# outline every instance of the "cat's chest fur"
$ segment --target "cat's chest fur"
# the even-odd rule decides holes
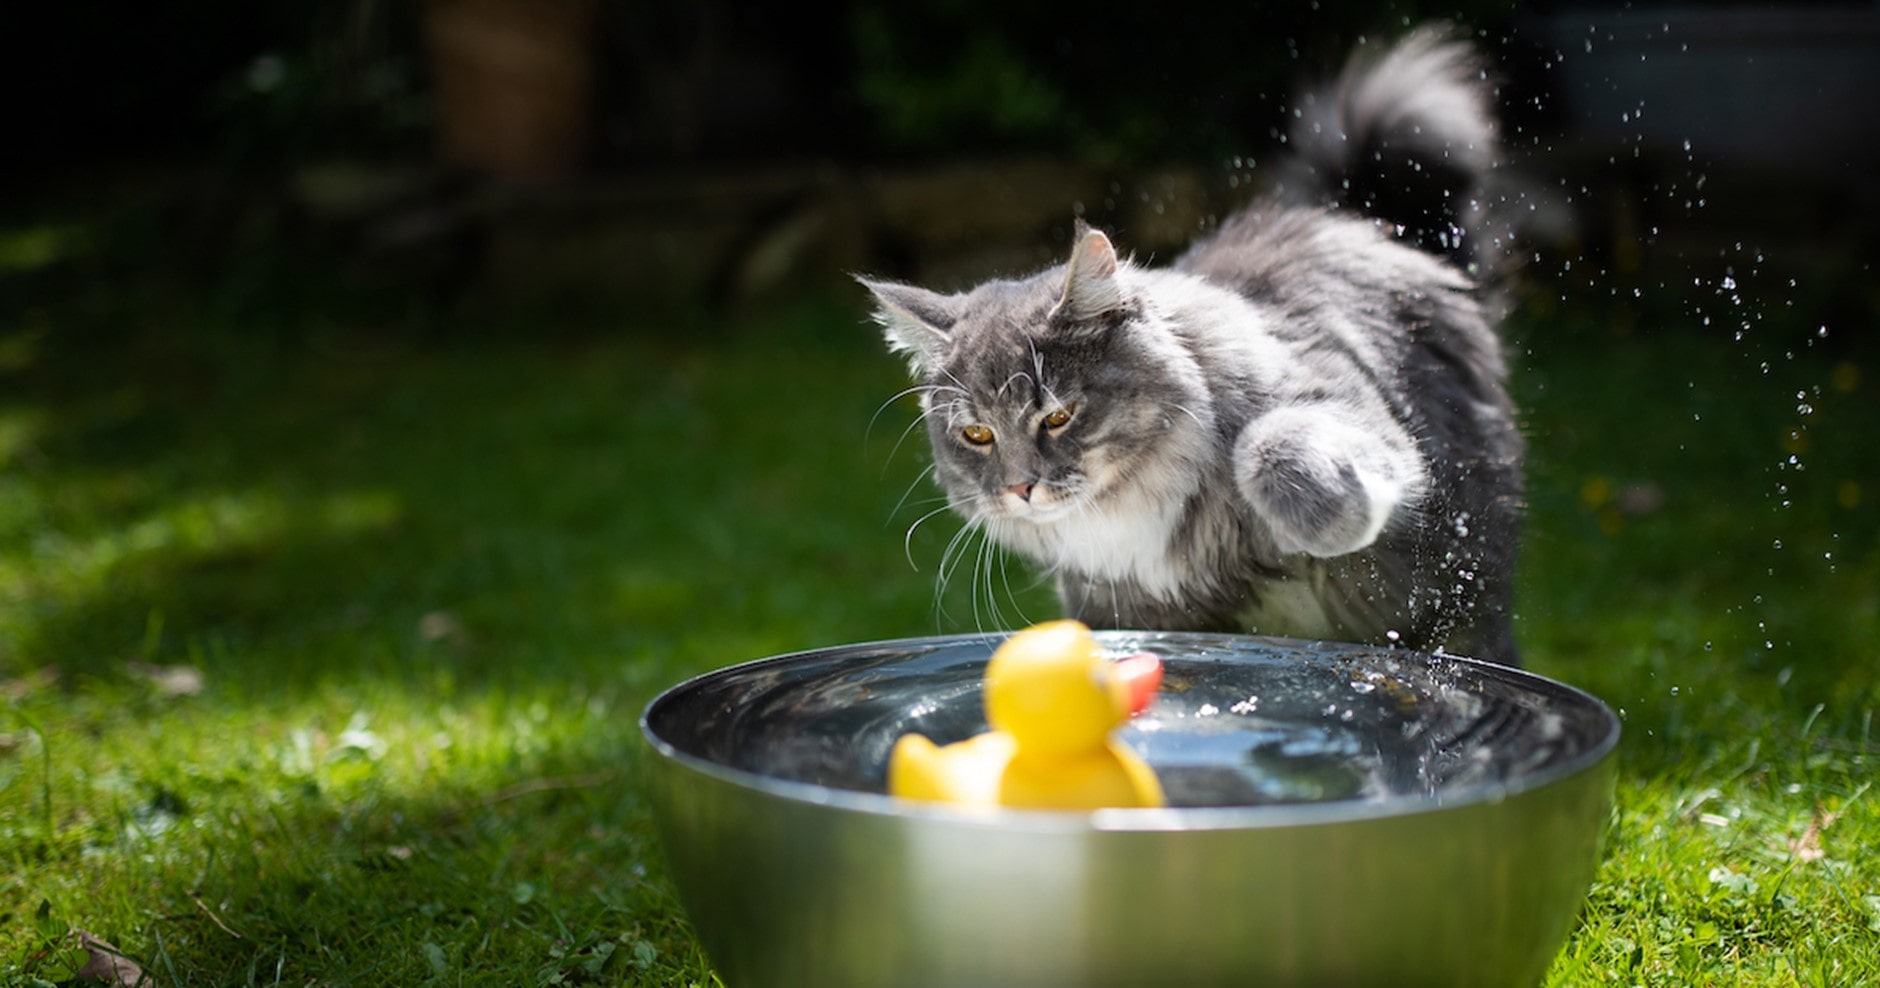
[[[1158,503],[1145,498],[1129,498],[1125,503],[1097,506],[1051,523],[1009,522],[1001,526],[1000,540],[1036,559],[1047,561],[1053,571],[1111,583],[1134,585],[1140,593],[1165,600],[1179,599],[1196,575],[1186,559],[1170,550],[1184,511],[1183,498],[1171,498]]]
[[[1095,586],[1121,617],[1168,611],[1226,613],[1243,611],[1252,599],[1250,592],[1260,570],[1277,576],[1280,570],[1257,563],[1272,554],[1258,534],[1257,521],[1231,496],[1221,497],[1230,483],[1213,464],[1203,467],[1193,461],[1203,445],[1198,434],[1170,439],[1166,459],[1143,471],[1138,483],[1107,498],[1096,499],[1069,515],[1044,524],[1008,519],[992,535],[1003,544],[1045,564],[1065,585]],[[1173,452],[1186,445],[1199,447],[1186,456]]]

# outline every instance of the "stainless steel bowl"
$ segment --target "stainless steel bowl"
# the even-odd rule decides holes
[[[882,792],[888,748],[912,729],[944,744],[984,729],[979,677],[998,637],[956,636],[836,647],[737,665],[679,684],[650,703],[641,726],[653,749],[655,823],[681,899],[706,950],[729,986],[893,986],[1523,986],[1537,983],[1569,931],[1595,869],[1611,804],[1618,719],[1595,697],[1533,674],[1474,661],[1379,648],[1240,636],[1107,632],[1099,637],[1115,652],[1154,651],[1165,661],[1164,692],[1125,734],[1159,772],[1174,807],[1080,813],[968,810],[896,800]]]

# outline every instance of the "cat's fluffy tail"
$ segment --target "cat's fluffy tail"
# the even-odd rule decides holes
[[[1490,222],[1483,186],[1499,155],[1498,128],[1493,112],[1493,87],[1478,53],[1443,24],[1423,27],[1387,48],[1375,44],[1359,48],[1333,83],[1303,92],[1288,138],[1292,156],[1283,167],[1280,192],[1293,200],[1353,209],[1391,225],[1407,241],[1485,275],[1508,253],[1507,235]]]

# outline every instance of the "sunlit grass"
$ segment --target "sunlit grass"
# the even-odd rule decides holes
[[[63,310],[33,316],[50,327],[0,394],[0,977],[63,980],[83,957],[69,931],[89,930],[170,984],[689,984],[713,980],[668,885],[647,820],[636,714],[656,691],[704,668],[802,647],[1013,623],[1050,614],[1050,594],[1015,564],[993,610],[968,556],[940,608],[933,587],[954,522],[938,518],[904,547],[903,531],[932,505],[916,436],[895,452],[910,406],[890,405],[902,373],[847,304],[796,309],[728,326],[641,324],[580,333],[517,325],[421,342],[341,327],[288,333],[170,313],[108,354],[66,341]],[[1880,403],[1861,377],[1870,349],[1728,345],[1689,326],[1619,337],[1584,315],[1528,316],[1520,376],[1534,461],[1519,627],[1531,667],[1596,691],[1626,713],[1618,806],[1605,864],[1550,984],[1821,985],[1880,979],[1880,817],[1874,807],[1875,630],[1880,630],[1880,480],[1864,434]]]
[[[1874,810],[1880,677],[1875,640],[1880,627],[1880,550],[1874,509],[1846,496],[1850,488],[1872,487],[1880,465],[1864,448],[1876,397],[1849,379],[1870,351],[1818,348],[1805,338],[1746,343],[1685,326],[1653,339],[1627,339],[1571,320],[1553,332],[1582,334],[1576,343],[1550,342],[1524,379],[1533,429],[1532,525],[1523,582],[1524,636],[1534,668],[1590,688],[1624,712],[1627,733],[1609,852],[1575,935],[1554,966],[1551,984],[1738,985],[1852,985],[1880,979],[1880,899],[1875,898],[1880,817]]]
[[[59,364],[3,412],[21,435],[0,476],[0,590],[9,604],[0,618],[0,816],[0,970],[58,981],[83,957],[65,931],[82,927],[179,983],[385,983],[685,982],[709,977],[659,871],[638,786],[637,712],[655,691],[705,667],[830,641],[937,630],[928,578],[908,569],[892,505],[919,466],[865,433],[894,373],[853,315],[820,310],[723,349],[642,338],[569,346],[490,341],[457,348],[354,343],[322,354],[297,347],[172,355],[186,378],[244,376],[206,394],[159,378],[69,393]],[[778,388],[778,374],[826,389]]]

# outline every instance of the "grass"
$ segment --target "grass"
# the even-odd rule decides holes
[[[956,580],[936,605],[935,571],[951,531],[936,521],[903,546],[903,532],[926,507],[918,439],[896,446],[908,407],[877,413],[902,371],[876,348],[851,298],[721,324],[694,318],[595,328],[578,320],[497,315],[421,332],[400,320],[222,288],[204,301],[179,292],[67,287],[0,313],[0,863],[0,982],[67,981],[89,956],[75,930],[107,941],[165,984],[715,984],[665,876],[648,823],[636,714],[657,690],[699,670],[796,648],[1048,617],[1049,595],[1016,570],[993,602]],[[1875,804],[1880,477],[1866,431],[1880,408],[1873,344],[1786,328],[1774,298],[1747,342],[1712,333],[1679,304],[1653,333],[1621,331],[1602,305],[1529,303],[1515,331],[1534,465],[1519,628],[1532,669],[1590,688],[1625,711],[1622,773],[1606,861],[1548,984],[1847,985],[1880,981],[1880,831]]]

